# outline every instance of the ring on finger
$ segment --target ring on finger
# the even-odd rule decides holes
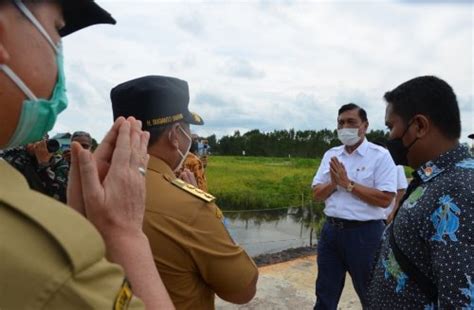
[[[146,174],[146,169],[144,167],[140,166],[138,168],[138,172],[143,176],[147,175]]]

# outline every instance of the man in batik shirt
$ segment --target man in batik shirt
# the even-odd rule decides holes
[[[182,168],[177,174],[178,178],[185,169],[189,170],[189,172],[193,174],[196,183],[196,187],[206,192],[208,191],[207,182],[205,172],[205,167],[201,159],[198,155],[198,141],[199,137],[195,134],[192,134],[192,143],[190,149],[190,151],[187,156],[184,163]]]
[[[370,309],[474,309],[474,160],[470,155],[466,147],[459,145],[461,129],[460,114],[455,94],[450,86],[444,81],[432,76],[425,76],[413,79],[386,93],[386,124],[390,131],[390,140],[388,146],[396,164],[408,165],[415,169],[413,177],[393,223],[385,230],[379,255],[373,273],[368,295]]]

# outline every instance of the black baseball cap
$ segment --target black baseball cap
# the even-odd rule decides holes
[[[182,121],[194,125],[203,125],[204,121],[199,115],[188,110],[189,100],[189,90],[187,82],[173,77],[161,76],[146,76],[119,84],[111,90],[111,97],[114,120],[120,116],[127,117],[132,116],[143,122],[143,129],[149,129],[163,126]]]
[[[89,26],[97,24],[116,24],[116,20],[106,11],[102,8],[93,0],[60,0],[63,10],[63,14],[65,21],[65,25],[59,32],[62,38],[76,31]]]

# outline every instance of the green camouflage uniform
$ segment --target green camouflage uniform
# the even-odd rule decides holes
[[[68,180],[69,166],[68,162],[63,159],[61,155],[55,155],[51,157],[49,164],[44,166],[39,164],[38,163],[34,155],[33,156],[28,153],[24,147],[20,147],[4,151],[0,156],[11,165],[24,175],[31,189],[38,191],[53,198],[62,202],[66,203],[66,192]]]

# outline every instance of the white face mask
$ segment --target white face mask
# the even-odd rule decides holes
[[[187,138],[189,141],[188,147],[186,148],[186,152],[183,154],[179,148],[179,144],[178,147],[178,152],[181,157],[180,161],[177,166],[174,170],[174,172],[176,172],[180,170],[186,158],[189,153],[192,143],[192,139],[186,131],[180,126],[179,127],[179,128]]]
[[[344,145],[348,146],[352,146],[358,143],[361,139],[358,134],[359,130],[359,128],[343,128],[337,130],[338,138]]]

